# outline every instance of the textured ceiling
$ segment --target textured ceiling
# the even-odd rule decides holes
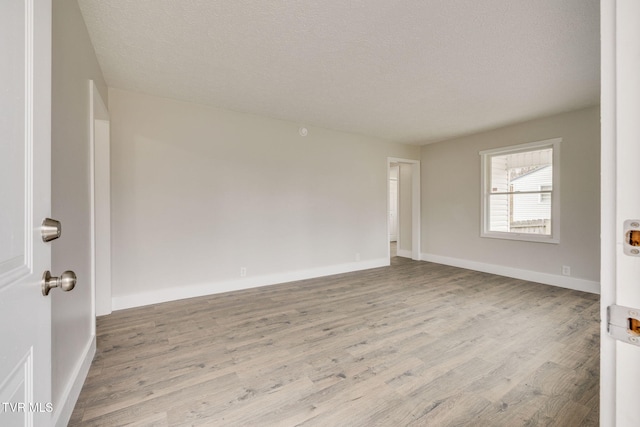
[[[599,0],[301,0],[295,1],[273,0],[78,0],[108,86],[194,102],[397,141],[422,144],[599,103]]]

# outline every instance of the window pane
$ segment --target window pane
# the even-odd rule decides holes
[[[548,201],[541,202],[540,197],[542,193],[530,193],[524,194],[490,195],[490,208],[490,217],[488,223],[490,231],[510,232],[515,233],[551,235],[551,197]]]
[[[553,148],[546,148],[538,150],[500,155],[491,156],[490,193],[518,191],[540,191],[541,185],[547,189],[552,190],[552,166]]]

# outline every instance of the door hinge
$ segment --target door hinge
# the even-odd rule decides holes
[[[607,306],[607,330],[609,335],[618,340],[635,345],[640,346],[640,309],[633,308],[615,305]]]

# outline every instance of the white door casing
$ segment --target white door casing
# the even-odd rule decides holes
[[[111,272],[110,207],[110,126],[108,110],[94,82],[90,80],[90,112],[89,116],[90,126],[91,187],[92,223],[92,281],[93,321],[92,330],[95,335],[95,316],[107,315],[112,312]]]
[[[601,4],[602,110],[602,191],[601,210],[602,214],[601,245],[602,268],[601,273],[601,313],[602,319],[601,342],[600,425],[604,427],[630,427],[640,425],[640,412],[636,409],[640,392],[640,347],[621,341],[616,341],[607,334],[606,308],[613,304],[630,307],[640,308],[640,258],[624,254],[624,234],[623,227],[625,220],[640,220],[640,166],[640,3],[636,0],[603,0]]]
[[[50,243],[43,243],[40,233],[41,220],[50,215],[51,164],[50,160],[51,114],[51,0],[12,0],[0,2],[0,57],[3,63],[0,69],[0,217],[0,385],[0,426],[49,425],[53,408],[51,404],[51,299],[41,295],[41,279],[44,271],[50,269],[51,257]]]
[[[389,241],[393,242],[398,240],[398,165],[392,165],[390,169],[389,188],[389,237]]]

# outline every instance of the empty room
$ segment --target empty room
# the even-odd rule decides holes
[[[639,359],[635,337],[640,335],[639,294],[632,285],[640,242],[640,209],[627,183],[636,181],[635,121],[638,65],[638,7],[628,0],[493,1],[254,2],[236,1],[14,0],[2,6],[5,52],[11,64],[0,130],[10,143],[2,150],[3,237],[0,265],[0,309],[6,326],[1,335],[0,425],[139,426],[633,426],[634,375]]]

